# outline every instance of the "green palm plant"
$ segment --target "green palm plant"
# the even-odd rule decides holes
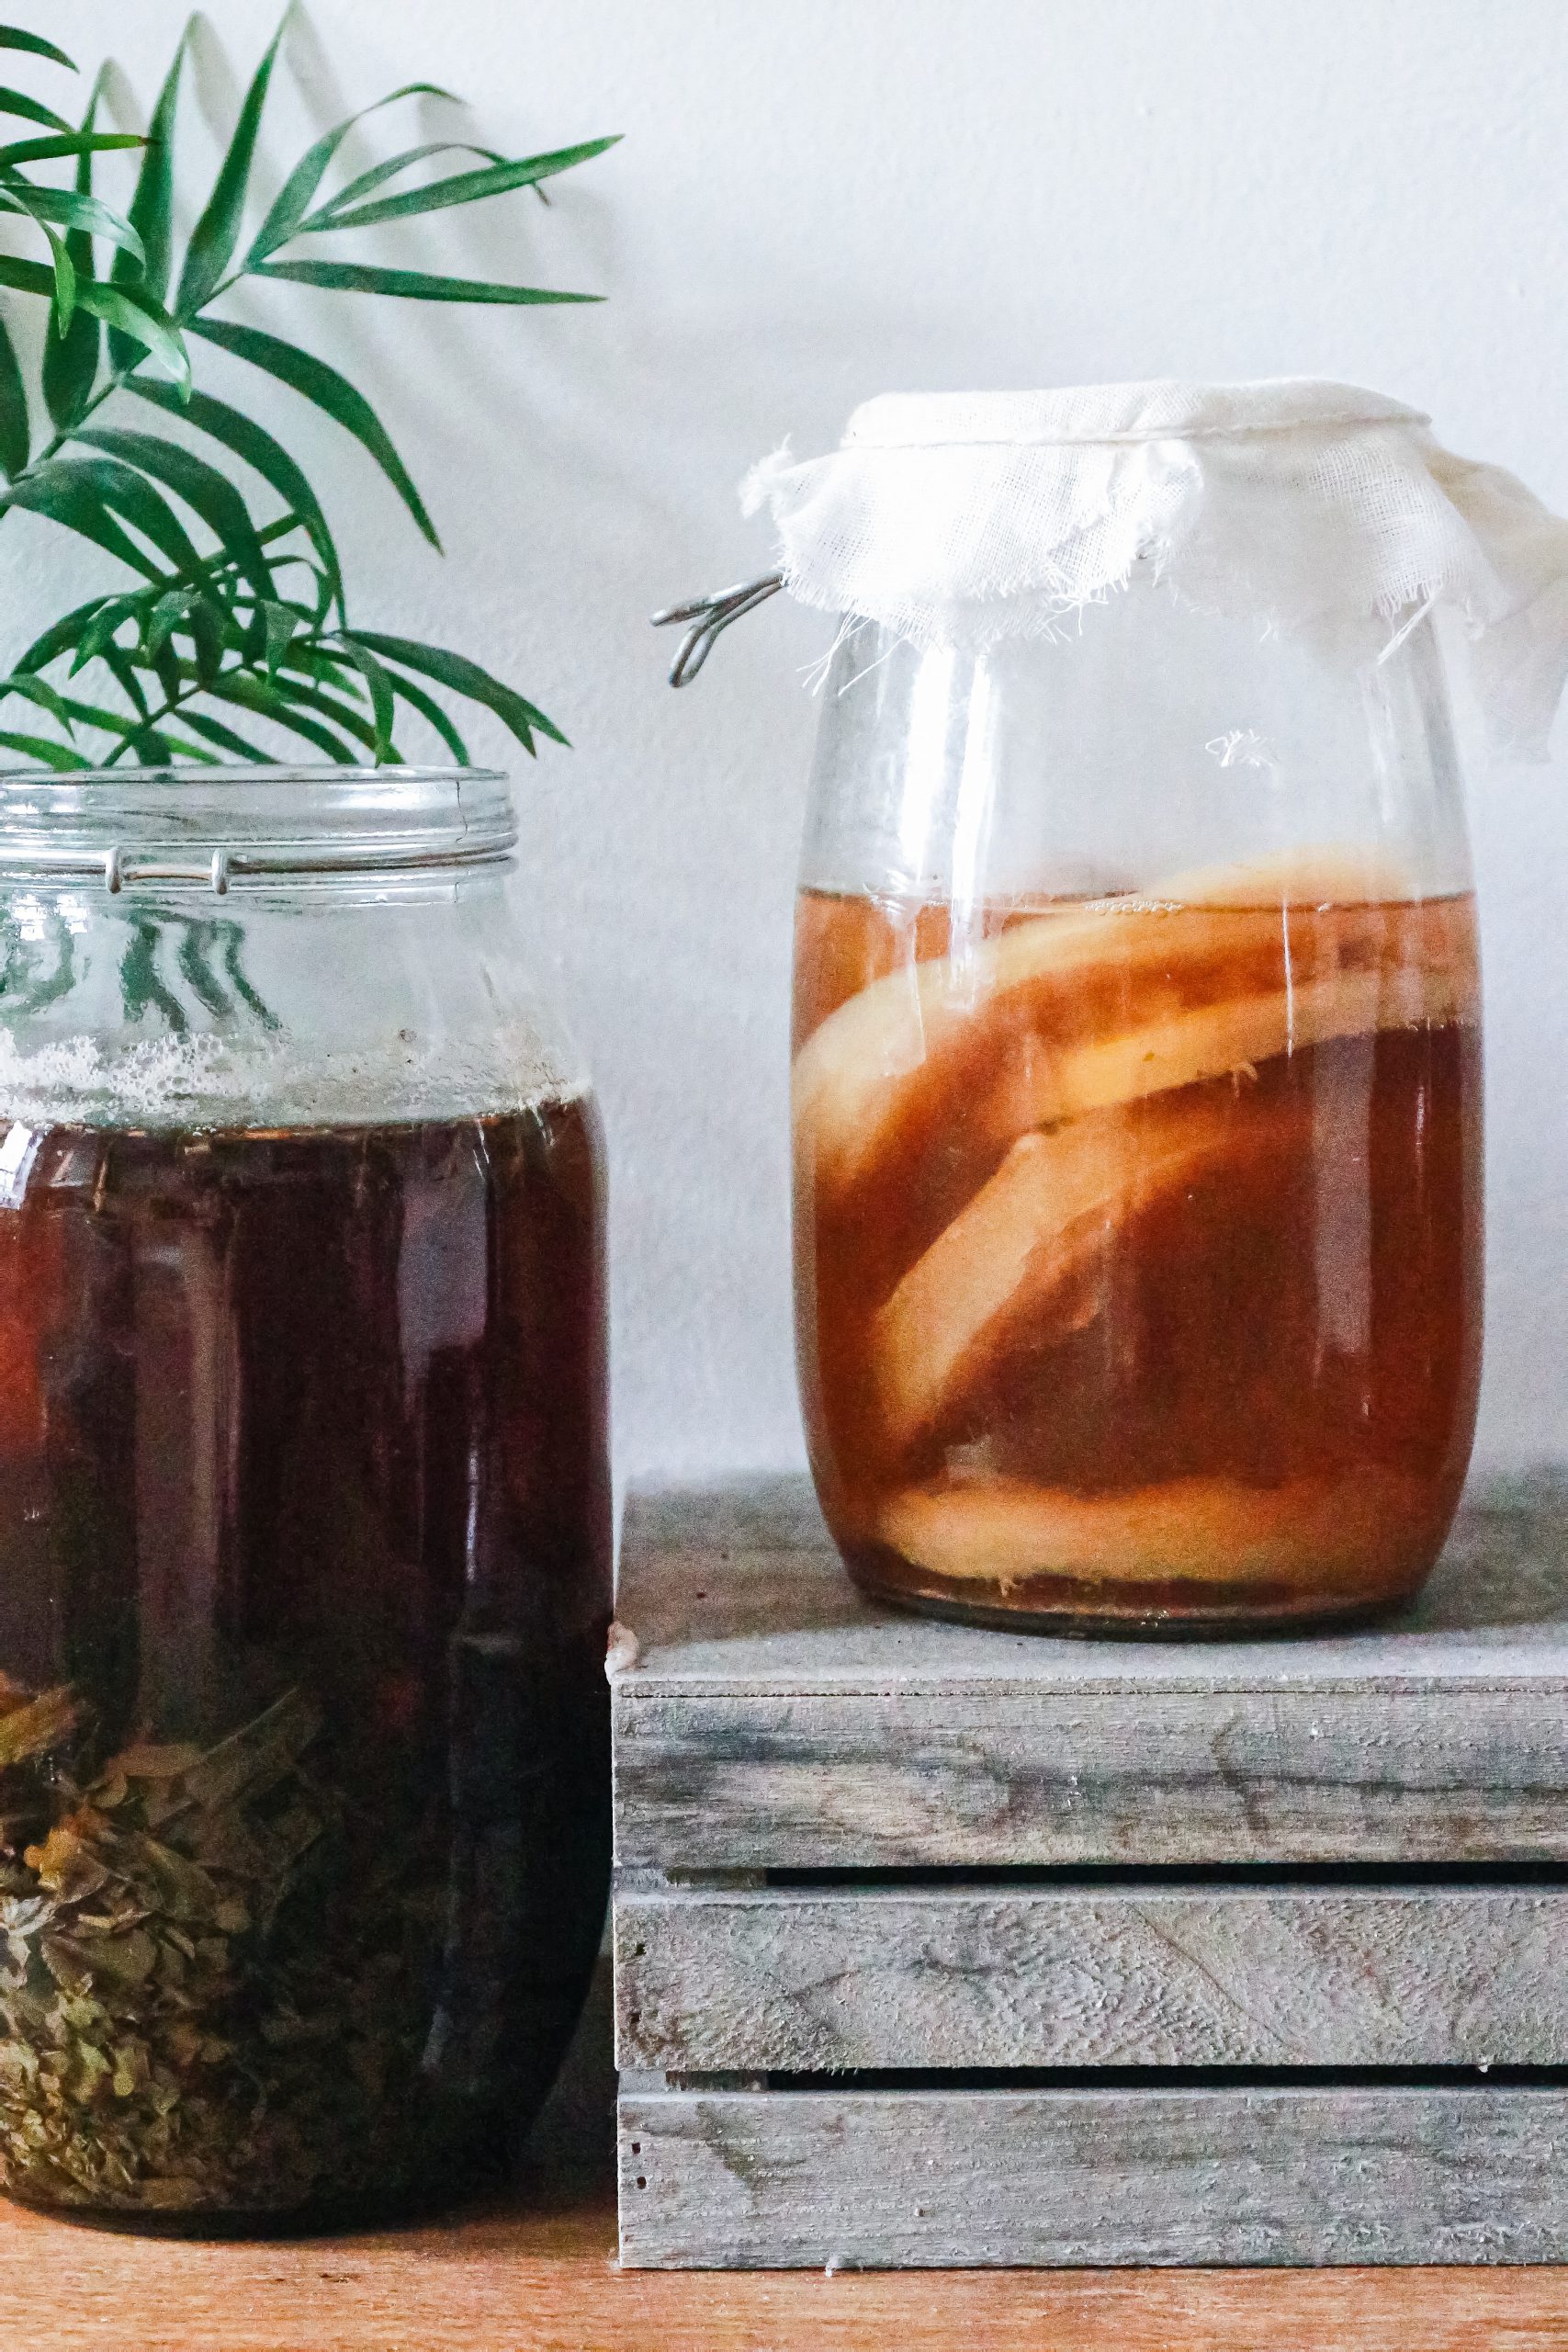
[[[234,286],[276,281],[419,301],[526,306],[594,300],[599,297],[309,255],[309,242],[534,187],[615,144],[607,137],[515,160],[455,139],[419,143],[326,191],[344,140],[365,116],[419,96],[451,98],[433,84],[409,84],[318,137],[277,188],[248,243],[243,243],[260,128],[288,13],[248,87],[210,193],[175,265],[175,119],[190,26],[182,36],[144,138],[97,130],[101,76],[76,127],[25,92],[0,88],[0,111],[42,126],[39,135],[0,146],[0,211],[28,219],[48,242],[49,262],[0,255],[0,288],[49,302],[50,326],[32,381],[0,313],[0,521],[15,507],[45,516],[116,560],[121,578],[45,628],[0,682],[0,704],[19,705],[0,745],[53,768],[275,756],[243,729],[258,719],[336,761],[401,761],[396,729],[408,716],[426,723],[457,760],[470,755],[442,694],[486,707],[532,754],[537,736],[567,740],[536,705],[456,650],[351,626],[342,560],[320,498],[299,462],[266,427],[192,382],[192,343],[234,355],[327,413],[369,454],[430,545],[441,542],[409,471],[368,401],[334,366],[294,343],[214,312]],[[127,146],[143,150],[133,198],[124,217],[93,193],[94,158]],[[0,25],[0,46],[77,70],[51,41]],[[73,187],[41,184],[34,165],[73,157]],[[410,182],[422,164],[457,153],[466,166]],[[194,430],[211,456],[165,429],[173,419]],[[279,510],[258,514],[253,476]],[[105,419],[109,402],[131,422]]]

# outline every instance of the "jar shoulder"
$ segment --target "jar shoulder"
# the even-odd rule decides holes
[[[869,626],[841,632],[822,698],[802,866],[809,888],[967,903],[1159,890],[1170,877],[1234,864],[1337,849],[1375,858],[1406,896],[1453,895],[1472,883],[1463,788],[1440,647],[1429,618],[1399,625],[1378,614],[1313,629],[1274,630],[1186,606],[1148,582],[1085,610],[1061,636],[1004,642],[982,653],[919,647]]]
[[[588,1075],[564,1021],[531,965],[513,894],[491,879],[404,890],[302,890],[211,897],[17,892],[0,895],[0,1114],[32,1124],[200,1125],[375,1123],[501,1112],[536,1099],[584,1096]]]

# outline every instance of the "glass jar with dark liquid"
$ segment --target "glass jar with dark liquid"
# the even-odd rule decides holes
[[[32,2204],[203,2230],[371,2218],[455,2198],[503,2170],[555,2073],[595,1954],[607,1875],[605,1631],[610,1603],[602,1174],[596,1117],[579,1067],[520,967],[505,780],[479,775],[257,771],[0,781],[5,967],[0,1031],[0,2184]]]

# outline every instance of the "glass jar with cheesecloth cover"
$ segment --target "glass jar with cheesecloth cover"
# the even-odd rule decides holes
[[[826,673],[796,922],[793,1098],[798,1363],[812,1465],[827,1520],[854,1577],[874,1592],[938,1613],[1078,1631],[1231,1631],[1358,1618],[1409,1598],[1434,1564],[1460,1494],[1472,1442],[1483,1341],[1480,980],[1464,805],[1436,625],[1448,605],[1470,625],[1478,692],[1501,742],[1540,748],[1565,669],[1568,532],[1514,480],[1444,453],[1414,410],[1342,385],[1278,382],[872,401],[829,457],[769,459],[745,491],[776,520],[784,585],[841,619]]]

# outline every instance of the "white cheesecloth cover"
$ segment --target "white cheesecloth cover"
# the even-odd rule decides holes
[[[1386,615],[1393,631],[1432,605],[1458,607],[1472,638],[1475,689],[1497,749],[1540,759],[1568,667],[1568,526],[1506,470],[1458,458],[1436,443],[1425,413],[1365,390],[1313,379],[1279,379],[1226,386],[1165,380],[1032,392],[880,396],[855,410],[838,451],[800,462],[784,448],[755,468],[742,485],[743,511],[772,510],[785,586],[807,605],[885,624],[912,642],[978,651],[1010,638],[1043,635],[1130,581],[1137,565],[1195,607],[1292,630],[1360,613]]]

